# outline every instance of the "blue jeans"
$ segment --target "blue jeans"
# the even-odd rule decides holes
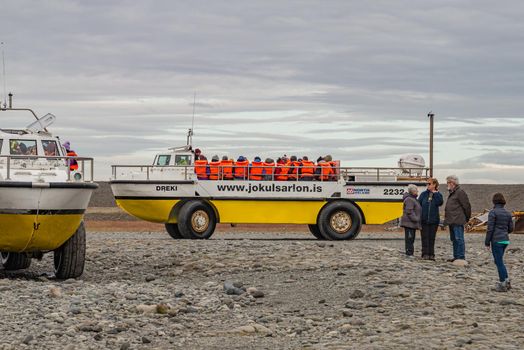
[[[464,229],[464,225],[449,225],[450,234],[450,238],[453,244],[453,259],[465,259],[465,250]]]
[[[506,268],[504,264],[503,258],[507,244],[493,243],[491,245],[492,252],[494,259],[494,261],[497,267],[500,282],[501,282],[505,281],[508,277],[507,269]]]

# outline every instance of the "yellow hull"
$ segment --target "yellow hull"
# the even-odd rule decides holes
[[[83,218],[83,214],[67,214],[41,215],[37,216],[32,214],[0,214],[0,251],[11,252],[17,252],[44,251],[53,250],[59,247],[73,235],[79,226]]]
[[[279,201],[257,200],[210,200],[209,202],[215,207],[220,223],[249,223],[272,224],[315,224],[320,210],[328,202],[324,201]],[[172,209],[181,200],[171,199],[153,199],[117,199],[116,202],[119,207],[131,215],[147,221],[162,223],[176,223],[176,218],[171,216]],[[400,217],[402,213],[402,202],[358,202],[354,202],[362,210],[365,224],[382,224]]]

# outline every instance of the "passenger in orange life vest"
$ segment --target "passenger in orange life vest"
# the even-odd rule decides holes
[[[315,164],[309,160],[307,156],[303,156],[301,164],[300,173],[300,177],[298,178],[302,181],[312,181],[314,178],[315,168]]]
[[[234,166],[234,175],[235,179],[240,180],[246,180],[247,178],[247,170],[249,165],[249,161],[243,156],[239,156]]]
[[[263,172],[264,176],[264,180],[270,181],[274,180],[273,173],[274,175],[275,168],[275,164],[274,160],[270,158],[266,158],[265,162],[263,164],[264,168]]]
[[[291,181],[295,181],[298,179],[300,166],[301,164],[298,160],[296,156],[291,156],[288,165],[290,169],[288,173],[288,180]]]
[[[256,156],[249,166],[249,179],[252,180],[262,180],[263,170],[263,164],[260,157]]]
[[[209,179],[210,171],[209,165],[207,159],[204,155],[200,155],[198,160],[195,161],[195,172],[197,175],[197,179],[201,180],[205,180]]]
[[[289,168],[286,166],[287,160],[284,156],[283,158],[278,158],[274,175],[275,176],[275,180],[280,181],[287,181],[288,177]]]
[[[212,157],[211,163],[210,161],[209,166],[210,171],[209,178],[211,180],[218,180],[220,177],[220,165],[221,163],[217,154]]]
[[[222,178],[225,180],[233,180],[234,176],[233,173],[233,160],[228,158],[227,156],[223,156],[222,159],[221,164],[221,168]]]
[[[66,151],[66,156],[71,157],[76,157],[78,156],[75,151],[71,150],[69,141],[66,141],[63,145]],[[70,171],[73,171],[78,170],[78,164],[76,160],[74,159],[68,159],[69,167],[70,167]]]
[[[331,162],[326,161],[326,157],[323,157],[317,164],[318,168],[317,169],[318,175],[318,179],[322,181],[328,181],[330,180],[333,173],[332,167],[330,163]]]
[[[329,176],[329,181],[337,181],[337,176],[338,178],[337,171],[337,162],[333,161],[331,155],[326,155],[324,158],[326,162],[327,162],[330,164],[332,172],[331,173]]]

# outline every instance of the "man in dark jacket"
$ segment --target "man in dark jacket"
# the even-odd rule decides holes
[[[439,207],[443,205],[443,196],[438,190],[439,184],[437,179],[431,178],[427,182],[427,190],[421,193],[418,200],[422,208],[421,224],[422,224],[421,234],[422,252],[422,258],[426,260],[435,260],[434,245],[436,235],[440,221]]]
[[[459,186],[459,180],[457,176],[451,175],[446,178],[449,195],[445,208],[445,224],[449,226],[450,234],[450,238],[453,243],[453,259],[449,259],[449,261],[460,260],[465,260],[465,252],[464,225],[471,219],[471,207],[468,196]]]

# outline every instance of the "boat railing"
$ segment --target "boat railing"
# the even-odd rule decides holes
[[[0,155],[0,165],[5,166],[6,172],[5,180],[11,180],[12,172],[15,170],[19,171],[21,169],[31,171],[31,170],[36,171],[56,170],[58,168],[62,169],[67,172],[67,181],[88,182],[94,182],[94,159],[89,157],[67,156],[49,156],[27,155]],[[70,166],[73,160],[77,162],[78,168],[77,170],[71,170]]]
[[[304,173],[301,167],[285,166],[250,166],[222,165],[216,166],[219,172],[212,174],[207,170],[205,178],[200,178],[194,169],[204,166],[194,165],[112,165],[112,180],[128,179],[131,175],[133,179],[150,180],[158,179],[167,180],[225,180],[279,181],[284,180],[289,181],[304,181],[308,180],[323,181],[336,181],[343,180],[347,182],[397,181],[401,182],[418,181],[424,181],[430,177],[430,168],[398,168],[376,167],[332,167],[332,173],[328,174],[322,173],[322,167],[314,167],[312,172]],[[295,173],[298,168],[298,175]]]

